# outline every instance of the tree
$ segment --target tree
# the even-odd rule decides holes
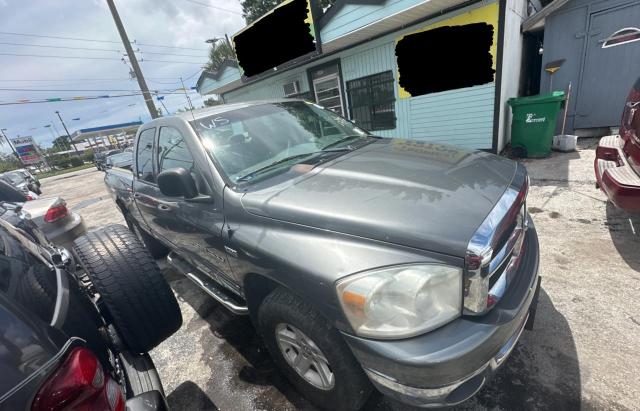
[[[61,151],[65,151],[70,149],[69,138],[67,135],[63,135],[65,136],[60,136],[56,138],[52,141],[52,148],[54,152]]]
[[[248,25],[249,24],[261,17],[283,1],[277,0],[241,0],[243,15],[243,17]],[[318,0],[319,6],[323,11],[335,3],[335,0]]]
[[[209,60],[205,66],[206,70],[215,71],[219,70],[222,64],[226,60],[234,60],[236,59],[234,51],[231,45],[225,40],[215,41],[211,44],[211,48],[209,52]]]
[[[218,105],[223,104],[223,101],[221,99],[213,97],[212,97],[205,100],[204,101],[204,106],[209,107]]]
[[[9,155],[10,154],[0,153],[0,172],[4,172],[18,169],[23,167],[22,165],[13,154]]]

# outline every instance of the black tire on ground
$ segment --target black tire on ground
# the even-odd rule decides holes
[[[130,350],[137,353],[145,353],[159,344],[180,328],[182,321],[180,309],[172,290],[149,253],[135,236],[123,225],[110,225],[104,228],[87,234],[75,240],[73,249],[81,266],[85,269],[112,321]]]
[[[371,394],[372,386],[361,367],[336,329],[329,324],[314,308],[283,288],[278,288],[265,298],[259,309],[258,316],[258,328],[269,351],[277,364],[289,380],[303,395],[317,406],[324,409],[339,410],[357,410],[361,408]],[[280,350],[276,338],[276,326],[281,323],[288,323],[299,329],[314,342],[326,357],[328,361],[335,378],[333,387],[329,390],[324,390],[317,388],[305,380],[288,364]]]
[[[36,186],[33,191],[34,191],[35,194],[40,195],[42,194],[42,191],[39,186]]]
[[[128,228],[142,242],[144,246],[149,252],[154,259],[159,259],[167,256],[170,250],[159,241],[143,230],[131,216],[128,212],[123,212],[123,215]]]
[[[119,358],[125,373],[128,397],[132,397],[153,390],[159,390],[164,396],[164,390],[157,370],[149,354],[135,354],[128,352],[123,352],[119,354]]]

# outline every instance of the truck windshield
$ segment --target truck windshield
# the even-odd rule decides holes
[[[260,104],[205,117],[192,121],[191,125],[202,140],[204,146],[217,161],[229,179],[234,182],[251,180],[246,176],[253,177],[261,172],[270,173],[280,169],[285,169],[325,150],[337,152],[342,148],[369,137],[368,133],[330,111],[314,104],[300,101]]]

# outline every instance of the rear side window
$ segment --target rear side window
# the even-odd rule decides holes
[[[155,131],[155,127],[141,132],[138,139],[136,159],[136,171],[138,179],[141,180],[154,183],[155,181],[155,176],[153,170],[153,146]]]
[[[193,171],[193,165],[194,161],[192,156],[181,133],[177,129],[170,127],[161,127],[158,142],[158,173],[169,169],[182,167],[189,171]]]

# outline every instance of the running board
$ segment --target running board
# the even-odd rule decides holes
[[[231,295],[230,293],[193,267],[176,254],[172,252],[167,257],[167,262],[179,272],[189,278],[211,297],[235,314],[240,315],[248,315],[248,308]]]

